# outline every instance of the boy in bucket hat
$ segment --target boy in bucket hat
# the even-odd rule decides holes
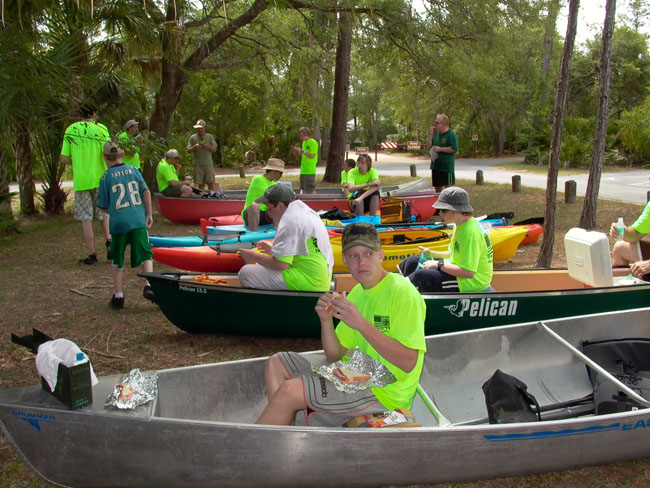
[[[420,256],[410,256],[398,265],[398,269],[403,275],[408,277],[421,292],[481,292],[489,290],[493,272],[493,250],[489,237],[481,225],[473,216],[473,212],[468,193],[460,187],[450,187],[443,190],[433,207],[439,209],[444,224],[456,224],[447,251],[433,251],[420,246]]]
[[[270,158],[264,168],[266,174],[260,175],[256,175],[252,180],[247,192],[244,207],[241,214],[246,226],[252,231],[256,231],[260,225],[270,224],[272,220],[266,215],[267,207],[265,203],[256,202],[256,199],[263,195],[266,190],[277,182],[282,176],[285,170],[285,164],[283,160],[276,158]]]
[[[101,178],[99,188],[98,207],[107,209],[110,215],[111,253],[113,268],[114,292],[109,304],[114,309],[124,308],[123,279],[124,257],[126,246],[130,245],[131,252],[130,259],[132,268],[142,265],[145,272],[153,272],[152,253],[147,230],[153,224],[151,194],[140,172],[135,168],[123,163],[124,152],[117,143],[109,141],[104,144],[103,154],[108,168]],[[146,299],[154,301],[153,291],[147,282],[142,294]]]
[[[310,362],[301,355],[291,352],[283,352],[274,355],[267,361],[265,375],[269,402],[256,423],[288,425],[297,420],[308,425],[341,426],[351,417],[402,408],[410,408],[421,373],[426,345],[424,338],[425,303],[422,297],[407,279],[383,269],[382,262],[384,257],[378,233],[374,226],[366,223],[346,225],[342,238],[343,260],[358,283],[347,297],[331,293],[324,294],[319,299],[315,308],[320,320],[322,343],[325,355],[320,361],[332,363],[340,360],[355,348],[379,361],[392,372],[397,380],[381,388],[371,388],[350,393],[338,391],[334,384],[312,371]],[[335,328],[334,319],[339,321]]]
[[[258,242],[256,247],[262,250],[263,254],[247,249],[240,250],[239,254],[244,260],[259,263],[245,265],[239,272],[239,278],[242,286],[253,288],[306,291],[325,291],[330,288],[332,267],[334,262],[328,231],[317,213],[300,200],[296,200],[294,191],[287,186],[274,184],[265,190],[264,194],[256,199],[254,203],[267,205],[266,215],[278,229],[272,245],[266,241]]]

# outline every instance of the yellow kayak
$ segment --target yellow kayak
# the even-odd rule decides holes
[[[382,248],[385,255],[383,266],[386,270],[395,271],[398,264],[407,257],[419,254],[418,247],[422,246],[437,251],[447,251],[450,241],[451,229],[384,231],[380,232],[380,237],[382,241]],[[521,227],[493,227],[489,233],[493,249],[494,261],[502,261],[512,258],[519,246],[526,236],[527,230],[524,225]],[[334,272],[347,272],[347,268],[342,261],[341,236],[331,236],[330,240],[332,245],[334,257]]]

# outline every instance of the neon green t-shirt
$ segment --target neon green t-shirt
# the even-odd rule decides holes
[[[350,169],[347,176],[347,181],[349,184],[354,186],[366,184],[379,178],[378,172],[375,168],[371,168],[364,174],[360,173],[357,167]],[[349,196],[349,198],[353,198],[352,192]],[[364,188],[364,189],[360,191],[364,191],[368,188]]]
[[[290,268],[282,271],[282,275],[289,289],[295,291],[329,291],[331,282],[331,275],[328,270],[328,266],[325,257],[317,247],[316,238],[310,237],[306,242],[308,252],[308,256],[303,256],[299,255],[284,257],[279,257],[275,258],[290,265]]]
[[[342,172],[341,170],[341,183],[342,185],[348,182],[348,175],[349,171],[347,171],[343,170]]]
[[[631,226],[639,233],[646,234],[650,233],[650,202],[644,208],[641,214],[638,218]]]
[[[246,196],[244,207],[241,213],[242,217],[248,206],[257,198],[263,195],[267,188],[277,183],[276,182],[268,179],[265,175],[256,175],[252,180],[248,190]],[[266,204],[260,204],[260,211],[266,211],[267,208]]]
[[[493,250],[489,237],[481,225],[474,217],[459,226],[456,226],[449,245],[450,263],[475,272],[474,278],[467,278],[457,277],[460,292],[481,292],[486,290],[491,283],[493,272]]]
[[[137,146],[135,138],[132,137],[125,131],[118,136],[118,140],[121,148],[125,151],[136,151],[131,157],[127,153],[123,158],[123,163],[128,164],[140,170],[141,166],[138,150],[139,152],[139,147]]]
[[[342,346],[351,349],[358,346],[360,350],[383,363],[395,376],[397,381],[382,388],[371,388],[379,401],[389,409],[410,408],[421,374],[426,346],[424,335],[424,327],[426,308],[423,298],[409,280],[395,273],[388,273],[374,288],[365,291],[358,283],[350,293],[347,298],[355,304],[363,317],[389,337],[396,340],[405,346],[418,351],[418,357],[415,367],[408,373],[382,358],[358,331],[340,321],[336,328],[336,333]]]
[[[103,155],[103,144],[110,139],[109,132],[105,125],[90,121],[81,121],[70,125],[65,132],[61,154],[71,158],[73,171],[73,185],[75,191],[91,190],[99,187],[100,178],[107,168]]]
[[[164,159],[162,159],[157,166],[156,177],[160,193],[170,186],[170,181],[177,181],[179,180],[175,166],[169,163]]]
[[[316,173],[316,168],[318,160],[318,143],[315,139],[311,138],[306,141],[302,141],[302,150],[308,153],[315,155],[311,158],[304,154],[302,155],[301,160],[301,167],[300,174],[310,175]]]

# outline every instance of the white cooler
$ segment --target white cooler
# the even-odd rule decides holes
[[[589,231],[579,228],[572,228],[566,234],[564,240],[568,271],[571,277],[590,286],[613,286],[613,281],[608,238],[606,234],[599,232]]]

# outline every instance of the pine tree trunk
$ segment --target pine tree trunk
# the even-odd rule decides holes
[[[590,171],[580,223],[580,227],[589,230],[596,228],[596,215],[603,160],[605,148],[607,130],[611,75],[611,62],[612,44],[615,18],[616,0],[607,0],[605,19],[603,29],[599,87],[600,91],[592,158]]]
[[[552,261],[555,229],[555,224],[557,197],[557,180],[559,165],[559,160],[563,128],[564,114],[569,85],[570,67],[574,49],[579,5],[580,0],[569,0],[569,12],[564,46],[556,93],[556,98],[553,111],[553,120],[552,133],[549,157],[549,165],[546,190],[546,204],[543,239],[537,261],[537,267],[550,267]]]
[[[336,54],[336,60],[334,92],[331,137],[326,169],[324,179],[327,183],[340,181],[340,173],[345,155],[349,90],[350,61],[352,30],[352,18],[350,13],[342,11],[339,15],[339,25],[338,42]]]

